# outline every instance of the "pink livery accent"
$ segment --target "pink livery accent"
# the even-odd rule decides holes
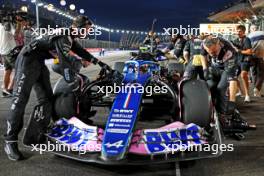
[[[164,142],[168,144],[173,144],[178,142],[182,142],[186,144],[190,147],[196,145],[201,145],[207,143],[204,134],[204,130],[200,127],[194,124],[190,124],[186,125],[181,122],[175,122],[159,128],[153,129],[148,129],[136,130],[133,134],[128,152],[139,155],[164,154],[172,152],[172,148],[169,148],[165,146]],[[56,122],[54,129],[61,126],[62,122],[74,126],[70,133],[68,128],[63,129],[59,134],[56,130],[48,134],[48,137],[61,143],[66,145],[71,148],[81,152],[101,152],[102,142],[104,130],[95,126],[91,126],[84,123],[77,118],[73,116],[70,120],[62,119]],[[156,141],[160,141],[156,143],[159,148],[159,150],[150,144]],[[74,137],[80,140],[66,140],[69,139],[74,139]],[[182,146],[178,144],[179,149],[177,148],[178,152]],[[178,137],[180,132],[184,137]],[[151,135],[156,134],[153,136]]]

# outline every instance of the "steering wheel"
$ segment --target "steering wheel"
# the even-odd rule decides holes
[[[105,96],[105,91],[106,86],[113,86],[113,84],[121,85],[123,79],[123,75],[117,71],[116,70],[108,71],[104,68],[103,67],[99,73],[99,77],[94,81],[84,86],[81,96],[83,96],[90,99],[91,100],[98,100]],[[100,91],[103,90],[105,90],[104,91]]]
[[[95,101],[101,99],[104,95],[105,97],[105,92],[102,92],[100,89],[105,86],[109,84],[109,82],[107,81],[100,80],[97,80],[93,81],[84,87],[84,88],[81,94],[81,97],[85,97],[85,98],[90,100],[91,101]]]

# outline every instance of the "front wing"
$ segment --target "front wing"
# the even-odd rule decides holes
[[[61,119],[55,123],[54,127],[50,129],[48,133],[45,136],[45,141],[38,145],[38,152],[50,152],[56,155],[84,162],[90,162],[109,165],[121,165],[126,164],[130,165],[145,164],[161,163],[208,158],[219,157],[222,153],[220,150],[216,152],[202,150],[206,147],[216,144],[222,144],[221,135],[217,119],[215,116],[215,124],[212,125],[212,130],[209,135],[205,130],[194,124],[190,124],[186,125],[180,122],[176,122],[157,129],[150,129],[136,130],[133,134],[126,155],[120,160],[105,158],[102,157],[102,142],[104,134],[104,130],[95,126],[90,126],[73,117],[69,120]],[[119,140],[114,143],[106,143],[104,147],[113,148],[117,148],[122,146]],[[31,147],[37,142],[27,142],[26,146]],[[52,150],[48,149],[47,146],[51,146]]]

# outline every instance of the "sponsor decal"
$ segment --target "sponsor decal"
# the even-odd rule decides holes
[[[123,129],[109,128],[111,129],[107,129],[107,132],[111,133],[122,134],[127,134],[129,131],[129,129]]]
[[[120,140],[114,143],[111,143],[109,142],[105,144],[104,145],[108,148],[109,148],[113,147],[118,148],[125,146],[123,144],[122,146],[123,140]]]
[[[128,106],[129,102],[131,98],[131,92],[127,94],[126,99],[124,103],[123,108],[125,108],[125,110]]]
[[[25,78],[26,78],[25,74],[22,74],[17,85],[17,92],[16,90],[13,102],[11,106],[11,110],[15,110],[16,109],[16,105],[19,101],[19,97],[21,93],[23,85],[24,85]]]
[[[114,122],[123,123],[129,123],[132,121],[129,119],[111,119],[110,122]]]
[[[55,139],[55,140],[65,144],[72,145],[73,145],[81,150],[81,148],[86,147],[84,146],[89,145],[95,141],[97,141],[98,135],[97,136],[97,131],[95,127],[89,127],[88,125],[86,129],[80,129],[69,123],[68,122],[66,119],[62,119],[58,121],[57,124],[48,135],[51,139]]]
[[[175,146],[179,146],[179,149],[182,145],[187,146],[191,144],[202,144],[203,140],[202,142],[200,132],[201,131],[200,127],[194,124],[190,124],[185,128],[172,130],[168,131],[169,130],[161,131],[145,130],[144,140],[146,141],[146,146],[149,153],[163,153],[167,151],[170,151],[173,147],[175,150]]]

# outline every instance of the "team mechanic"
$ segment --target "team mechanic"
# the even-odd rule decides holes
[[[188,63],[185,70],[184,75],[184,77],[193,78],[197,78],[197,76],[198,74],[200,79],[204,79],[204,75],[203,70],[207,68],[207,63],[206,58],[201,55],[202,49],[202,47],[203,37],[201,36],[190,39],[190,40],[187,41],[184,48],[184,58]]]
[[[185,64],[186,61],[184,60],[183,53],[186,42],[186,39],[183,38],[183,36],[178,34],[176,37],[176,40],[174,48],[175,48],[174,53],[175,56],[177,61],[178,62],[182,64]]]
[[[214,38],[210,36],[203,41],[203,48],[201,54],[209,59],[210,64],[210,69],[204,69],[204,76],[208,84],[212,91],[212,95],[215,100],[215,105],[217,112],[221,114],[221,118],[220,118],[222,126],[224,131],[229,129],[232,130],[235,128],[242,129],[251,127],[254,128],[256,127],[254,125],[250,126],[242,119],[236,109],[236,105],[235,100],[236,100],[237,82],[237,76],[239,71],[237,61],[237,53],[233,45],[229,42],[221,38]],[[227,93],[229,89],[229,93]]]
[[[68,34],[58,34],[51,36],[44,36],[34,40],[23,48],[19,55],[16,63],[15,84],[15,92],[11,107],[10,113],[7,118],[7,124],[4,149],[9,159],[17,161],[23,159],[23,154],[19,151],[17,142],[19,133],[23,126],[23,118],[26,105],[29,99],[32,87],[34,87],[39,104],[45,102],[51,106],[52,99],[53,95],[49,75],[49,71],[45,64],[45,59],[54,58],[54,50],[59,58],[59,62],[61,65],[61,72],[66,82],[72,86],[74,92],[78,92],[79,83],[75,71],[71,66],[70,60],[68,56],[70,51],[72,51],[84,60],[83,64],[88,64],[91,62],[96,65],[97,64],[101,67],[110,70],[109,66],[97,59],[83,48],[79,44],[76,39],[82,37],[76,34],[76,30],[84,29],[88,31],[92,27],[92,22],[85,16],[77,16],[73,23],[69,31],[75,31]]]

